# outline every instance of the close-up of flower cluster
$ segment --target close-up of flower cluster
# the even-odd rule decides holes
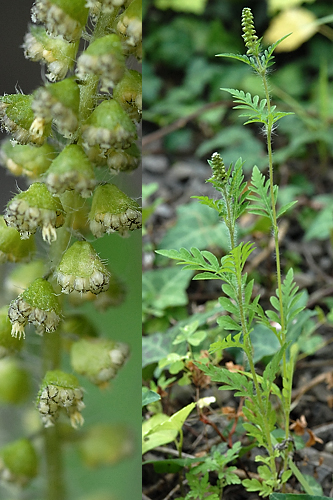
[[[0,144],[0,164],[8,174],[22,178],[25,189],[18,188],[6,206],[0,219],[0,262],[5,270],[6,304],[1,303],[0,318],[0,404],[17,404],[25,400],[36,420],[33,433],[29,427],[22,437],[0,449],[0,481],[20,489],[29,486],[39,474],[42,478],[34,490],[26,493],[25,499],[63,500],[67,497],[62,446],[73,432],[80,435],[81,445],[85,447],[84,413],[90,409],[85,394],[107,388],[130,356],[130,344],[119,341],[121,316],[128,314],[120,311],[132,292],[121,271],[124,259],[132,260],[137,248],[126,241],[133,239],[132,232],[142,227],[142,209],[137,201],[141,191],[135,171],[140,165],[139,130],[142,112],[141,54],[142,50],[142,0],[36,0],[31,7],[31,22],[22,44],[25,59],[40,63],[43,83],[30,94],[24,94],[21,90],[0,96],[0,127],[9,136]],[[119,445],[119,461],[134,452],[127,432],[125,447]],[[116,321],[113,329],[106,318],[110,309],[114,310],[112,322]],[[117,462],[117,451],[112,449],[102,452],[113,456],[112,463]],[[112,392],[103,393],[111,407]],[[95,406],[93,414],[98,416],[103,409]],[[141,269],[132,281],[141,281]],[[28,366],[33,355],[34,360],[31,374]],[[89,316],[98,318],[97,327]],[[16,492],[13,498],[24,498]]]

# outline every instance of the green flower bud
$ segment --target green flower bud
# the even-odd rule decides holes
[[[33,95],[14,94],[0,97],[0,122],[2,126],[8,133],[12,134],[13,138],[20,144],[30,144],[41,145],[44,143],[45,139],[50,133],[51,129],[50,125],[42,128],[31,127],[34,121],[34,114],[31,107]]]
[[[85,6],[87,0],[36,0],[31,10],[31,17],[33,22],[36,23],[40,22],[44,23],[47,31],[54,37],[60,36],[69,42],[73,42],[80,39],[82,31],[87,21],[89,11]]]
[[[212,169],[213,173],[213,175],[211,179],[209,179],[210,182],[215,181],[221,184],[225,184],[227,179],[227,176],[224,163],[222,158],[219,153],[216,152],[211,155],[211,160],[207,160]]]
[[[30,32],[25,35],[23,47],[25,57],[33,61],[39,61],[42,63],[46,64],[49,73],[45,74],[49,81],[53,82],[64,79],[68,71],[73,68],[78,47],[79,42],[71,43],[59,38],[52,38],[48,36],[45,29],[41,26],[30,26]]]
[[[5,281],[5,288],[7,296],[11,298],[16,298],[18,293],[23,292],[36,278],[40,278],[46,273],[45,265],[44,261],[40,260],[34,260],[34,261],[16,266],[12,271],[7,277]]]
[[[21,367],[15,359],[10,359],[6,358],[0,360],[0,402],[8,404],[19,404],[25,401],[29,397],[30,389],[30,382],[29,373]]]
[[[90,243],[83,241],[77,241],[65,252],[56,272],[57,281],[62,288],[62,292],[67,294],[75,290],[81,293],[91,292],[97,294],[108,289],[110,277],[110,273],[102,262]]]
[[[81,147],[75,144],[72,144],[65,147],[62,151],[52,163],[49,169],[46,173],[45,182],[50,191],[59,194],[67,190],[76,190],[82,197],[87,198],[91,195],[96,183],[94,172],[93,168],[88,158]]]
[[[86,302],[93,302],[94,306],[97,310],[101,312],[105,312],[109,307],[115,307],[120,305],[124,301],[126,294],[126,290],[122,282],[112,273],[110,277],[108,290],[103,293],[97,295],[93,293],[89,292],[83,294],[74,290],[70,295],[69,300],[72,306],[79,306]]]
[[[47,143],[45,143],[41,146],[37,148],[30,145],[25,145],[13,144],[10,140],[6,140],[1,146],[0,155],[0,163],[16,176],[25,176],[30,179],[36,179],[48,169],[55,155],[55,151],[53,147]]]
[[[140,122],[142,115],[142,75],[138,72],[134,70],[127,70],[124,75],[120,82],[116,85],[113,91],[113,98],[117,100],[133,121]]]
[[[80,450],[83,461],[89,467],[96,467],[104,465],[113,465],[124,459],[129,457],[133,454],[134,448],[134,441],[127,426],[120,424],[115,425],[105,424],[98,424],[89,429],[80,442]]]
[[[90,10],[90,15],[95,19],[97,18],[100,12],[102,12],[106,14],[108,13],[112,13],[113,12],[115,7],[119,7],[123,5],[125,2],[125,0],[86,0],[86,5]]]
[[[89,216],[90,224],[90,228],[95,237],[100,237],[104,232],[108,233],[117,232],[122,235],[126,234],[129,231],[142,227],[142,214],[141,209],[137,202],[129,197],[112,184],[105,184],[97,187],[93,195],[92,206]]]
[[[129,349],[128,345],[123,343],[105,339],[83,339],[72,344],[71,352],[71,365],[74,371],[87,377],[92,383],[97,385],[101,388],[107,387],[109,381],[115,377],[118,371],[123,365],[127,359],[129,354]]]
[[[120,34],[124,36],[126,41],[129,46],[137,46],[142,40],[142,0],[133,0],[122,14],[120,15],[117,26],[117,30]]]
[[[50,427],[54,425],[61,412],[66,412],[70,419],[72,427],[77,428],[78,425],[83,425],[84,420],[80,412],[85,406],[83,402],[83,389],[80,387],[78,379],[73,375],[58,370],[47,372],[42,382],[40,390],[37,397],[37,407],[41,416],[44,427]]]
[[[12,354],[22,349],[23,342],[19,339],[15,338],[11,336],[11,325],[10,321],[8,317],[8,306],[5,306],[0,309],[0,358],[2,358]]]
[[[9,262],[13,262],[26,261],[30,259],[32,254],[35,252],[35,241],[31,238],[26,240],[22,240],[18,231],[12,227],[8,227],[5,222],[3,216],[0,216],[0,263]]]
[[[62,81],[42,87],[35,92],[32,107],[35,115],[35,119],[31,127],[32,131],[36,126],[36,130],[40,127],[42,128],[53,120],[59,131],[65,138],[71,138],[78,127],[78,119],[80,96],[79,86],[73,78],[68,78]]]
[[[3,481],[16,484],[22,487],[26,485],[29,481],[37,475],[38,465],[38,460],[36,452],[30,441],[27,439],[23,438],[8,444],[0,450],[0,477]]]
[[[37,278],[29,287],[10,303],[8,314],[10,320],[12,324],[12,336],[21,338],[22,335],[25,338],[24,326],[28,323],[35,325],[37,334],[42,335],[46,332],[52,332],[57,329],[60,319],[61,310],[59,302],[51,284],[42,278]]]
[[[131,172],[139,166],[140,162],[140,151],[137,145],[134,142],[130,147],[123,151],[111,150],[108,151],[107,160],[107,164],[110,169],[115,172]]]
[[[19,232],[22,239],[27,239],[30,235],[35,233],[38,227],[42,227],[42,234],[44,241],[50,243],[57,238],[55,229],[63,225],[64,221],[64,213],[63,208],[59,199],[51,195],[44,183],[34,183],[27,190],[16,195],[8,204],[5,213],[4,220],[8,226],[16,228]]]
[[[244,39],[247,50],[247,55],[259,56],[260,42],[258,39],[254,25],[254,20],[253,15],[250,8],[244,8],[242,11],[242,25],[243,33],[242,38]]]
[[[118,102],[112,99],[104,101],[92,112],[86,123],[82,128],[82,137],[85,142],[84,147],[90,146],[99,145],[102,152],[111,148],[120,149],[127,149],[137,137],[136,128],[134,124],[122,108]]]
[[[125,69],[125,59],[123,54],[121,41],[118,36],[114,34],[110,34],[96,40],[91,43],[78,59],[76,72],[79,79],[84,80],[92,73],[101,77],[102,89],[100,90],[107,92],[109,87],[113,88],[116,83],[120,81],[123,76]]]

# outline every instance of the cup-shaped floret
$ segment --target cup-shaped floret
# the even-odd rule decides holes
[[[0,450],[0,476],[1,480],[7,483],[15,484],[16,486],[23,487],[38,474],[38,459],[37,454],[29,439],[23,438],[9,443]]]
[[[77,428],[78,425],[82,425],[84,421],[80,411],[85,407],[83,400],[83,390],[80,386],[76,376],[57,370],[47,372],[42,382],[40,390],[37,397],[37,407],[41,416],[44,427],[50,427],[54,425],[61,412],[65,411],[70,419],[72,427]]]
[[[33,95],[14,94],[0,97],[0,121],[1,125],[8,133],[12,135],[15,141],[20,144],[42,145],[44,142],[46,137],[50,134],[51,126],[40,126],[31,128],[35,117],[31,107],[33,98]]]
[[[8,315],[12,325],[12,329],[11,333],[13,337],[25,338],[24,327],[29,323],[33,324],[36,328],[36,333],[42,336],[45,332],[52,332],[56,330],[60,320],[61,310],[59,302],[51,284],[43,278],[38,278],[31,283],[27,289],[11,302],[8,311]]]
[[[89,215],[90,225],[90,229],[95,236],[99,237],[106,233],[118,232],[119,234],[124,235],[128,232],[142,227],[142,212],[138,203],[129,197],[113,184],[105,184],[97,187],[94,192],[91,210]]]
[[[32,21],[36,23],[39,22],[43,23],[50,34],[55,37],[59,36],[70,42],[74,42],[80,38],[83,29],[87,21],[89,10],[86,6],[86,0],[36,0],[31,10],[31,15]]]
[[[46,171],[49,167],[56,154],[54,149],[50,144],[46,143],[37,148],[30,145],[13,144],[10,140],[5,140],[1,146],[0,153],[0,164],[8,169],[13,174],[16,176],[25,176],[30,179],[36,179]]]
[[[42,234],[44,241],[50,243],[57,238],[55,229],[63,225],[64,221],[64,211],[59,199],[53,196],[48,190],[45,184],[39,183],[34,183],[27,190],[16,195],[7,205],[4,217],[5,222],[8,226],[16,228],[19,232],[22,239],[28,239],[30,235],[35,233],[39,226],[42,230]]]
[[[39,61],[47,65],[48,72],[45,76],[52,82],[64,79],[69,69],[73,68],[78,47],[78,42],[72,43],[60,38],[52,38],[47,34],[45,29],[41,26],[36,26],[32,25],[29,32],[25,35],[23,47],[25,57],[33,61]]]
[[[62,135],[66,138],[71,138],[78,127],[78,120],[80,93],[78,84],[72,77],[65,80],[39,88],[34,94],[34,98],[32,102],[32,108],[35,115],[35,119],[31,126],[31,130],[37,129],[45,126],[53,121]]]
[[[126,9],[120,16],[117,25],[117,29],[120,34],[124,36],[128,45],[133,46],[137,46],[142,40],[142,0],[133,0]]]
[[[72,144],[65,147],[57,157],[51,164],[45,176],[45,183],[51,192],[59,194],[67,190],[76,190],[83,198],[91,196],[91,195],[96,183],[93,167],[84,151],[79,145]]]
[[[78,78],[83,80],[91,74],[94,74],[100,76],[103,90],[107,91],[109,87],[113,88],[116,83],[120,81],[123,76],[125,69],[125,59],[122,48],[121,42],[118,36],[114,34],[110,34],[98,39],[91,43],[88,47],[80,56],[77,63],[77,74]]]
[[[74,371],[89,378],[90,381],[102,388],[107,386],[109,381],[115,377],[119,369],[123,366],[129,355],[129,348],[127,344],[105,339],[83,339],[72,344],[71,353],[71,364]]]
[[[90,146],[99,145],[102,151],[106,151],[111,148],[120,149],[125,149],[129,147],[137,137],[136,128],[134,124],[118,102],[112,99],[104,101],[96,107],[88,119],[86,123],[82,128],[82,135],[85,147]]]
[[[130,172],[134,170],[139,167],[140,161],[140,151],[137,145],[133,143],[130,148],[122,151],[118,150],[109,150],[107,156],[107,164],[110,169],[115,172]]]
[[[142,75],[138,72],[134,70],[126,70],[125,74],[119,83],[115,87],[113,93],[113,98],[117,100],[133,121],[140,122],[142,115]]]
[[[18,231],[12,227],[8,227],[4,220],[4,216],[0,216],[0,263],[9,262],[22,262],[30,260],[35,251],[35,243],[32,237],[26,240],[22,240]]]
[[[107,290],[109,286],[110,274],[106,267],[102,262],[91,244],[85,241],[77,241],[65,252],[59,265],[56,271],[56,275],[58,283],[62,288],[62,292],[68,294],[75,290],[81,293],[91,292],[97,294]]]

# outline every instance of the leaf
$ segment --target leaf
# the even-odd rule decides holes
[[[196,202],[194,202],[184,205],[177,208],[178,215],[176,225],[169,230],[159,244],[159,249],[186,248],[196,247],[200,250],[216,246],[226,251],[229,251],[229,238],[227,228],[221,222],[217,213],[209,208]]]
[[[243,333],[239,333],[235,335],[230,334],[224,339],[211,344],[209,349],[209,353],[213,353],[219,350],[223,350],[227,348],[234,348],[236,347],[243,348],[244,344],[243,343],[240,339]]]
[[[243,113],[239,116],[245,117],[249,117],[251,119],[249,121],[245,122],[245,124],[257,122],[267,124],[267,100],[265,99],[259,100],[259,96],[257,95],[252,98],[251,94],[247,91],[246,95],[244,91],[236,89],[224,88],[219,89],[224,90],[232,95],[234,99],[234,103],[237,104],[233,109],[243,109],[247,111]]]
[[[248,199],[255,202],[254,204],[251,204],[248,211],[251,213],[262,216],[267,217],[273,222],[273,217],[269,192],[270,188],[270,184],[269,179],[266,179],[264,175],[260,172],[257,166],[254,166],[252,173],[251,181],[250,192],[247,196]],[[277,195],[277,187],[274,193],[276,201]]]
[[[142,279],[143,301],[145,308],[151,308],[155,310],[157,314],[162,314],[166,307],[186,305],[188,301],[186,291],[192,276],[192,271],[182,269],[175,267],[150,270],[144,273]]]
[[[153,391],[143,387],[142,390],[142,407],[154,402],[155,402],[161,399],[160,395]]]

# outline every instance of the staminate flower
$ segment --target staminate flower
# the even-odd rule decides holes
[[[33,183],[27,190],[16,195],[7,205],[4,217],[5,222],[8,226],[16,228],[19,232],[22,239],[26,239],[36,232],[37,227],[41,227],[43,239],[49,243],[57,239],[56,233],[55,229],[63,225],[64,221],[64,211],[61,203],[59,199],[51,195],[45,184],[39,183]]]
[[[137,137],[135,125],[117,101],[112,99],[101,102],[92,113],[82,128],[82,134],[85,149],[98,144],[102,153],[112,148],[119,149],[127,149]]]
[[[118,371],[123,365],[127,359],[129,354],[129,349],[128,345],[123,343],[105,339],[82,339],[72,344],[71,353],[71,364],[74,371],[87,377],[92,383],[97,385],[102,388],[107,387],[109,381],[115,377]]]
[[[107,160],[107,164],[109,168],[113,171],[118,172],[130,172],[138,167],[140,163],[140,151],[137,145],[134,142],[130,147],[125,150],[121,151],[112,150],[108,151]]]
[[[93,168],[88,158],[80,146],[75,144],[72,144],[65,147],[62,151],[52,163],[45,176],[45,182],[50,191],[54,193],[59,194],[67,190],[76,190],[81,196],[85,198],[90,196],[95,186],[96,182]]]
[[[70,419],[72,427],[77,428],[78,425],[83,425],[84,420],[81,414],[81,410],[86,407],[83,401],[83,390],[80,386],[76,376],[57,370],[47,372],[42,382],[41,388],[37,397],[37,407],[41,416],[44,427],[50,427],[54,425],[61,412],[66,412]]]
[[[112,184],[105,184],[97,187],[94,192],[91,210],[89,216],[90,224],[90,228],[95,237],[99,237],[106,233],[118,232],[119,234],[124,235],[128,232],[142,227],[142,212],[139,204],[124,193]]]
[[[142,115],[142,75],[138,72],[134,70],[126,70],[125,74],[119,83],[115,87],[113,93],[113,98],[117,100],[133,121],[140,122]]]
[[[32,109],[35,115],[35,118],[30,128],[32,132],[41,130],[53,120],[59,131],[65,138],[71,138],[76,130],[78,125],[78,119],[80,95],[79,86],[73,78],[68,78],[63,81],[41,87],[34,93],[34,98],[32,104]]]
[[[95,294],[108,290],[110,278],[110,273],[102,262],[94,249],[90,243],[83,241],[76,241],[71,247],[67,249],[56,271],[56,276],[58,283],[62,288],[62,292],[68,294],[75,290],[82,293],[91,292]]]
[[[142,0],[133,0],[123,13],[120,15],[117,27],[118,32],[124,36],[128,45],[133,47],[138,45],[142,39]]]
[[[29,32],[25,35],[23,47],[25,57],[33,61],[39,61],[46,65],[49,72],[45,76],[52,82],[64,79],[68,71],[73,68],[78,47],[79,42],[71,43],[59,38],[53,38],[48,35],[42,26],[34,26],[32,25]]]
[[[14,94],[0,97],[0,121],[1,125],[6,131],[12,135],[16,142],[20,144],[25,144],[42,145],[44,142],[46,137],[50,134],[51,126],[30,130],[32,124],[34,120],[34,114],[31,107],[33,95]]]
[[[30,179],[36,179],[47,170],[56,154],[54,149],[50,144],[46,143],[37,148],[30,145],[13,144],[11,140],[7,140],[2,143],[0,151],[0,163],[5,167],[13,174],[17,176],[25,176]]]
[[[70,42],[74,42],[80,38],[83,29],[87,21],[89,11],[85,5],[87,0],[36,0],[31,10],[31,18],[34,23],[43,22],[47,30],[53,37],[60,36]]]
[[[33,324],[36,328],[36,333],[42,336],[45,332],[54,332],[57,328],[60,320],[61,310],[59,302],[51,284],[42,278],[38,278],[31,283],[27,289],[11,302],[8,311],[8,315],[12,325],[12,329],[11,333],[13,337],[25,338],[24,327],[29,323]]]
[[[0,450],[0,477],[2,481],[22,487],[26,486],[28,482],[36,476],[38,471],[38,459],[37,454],[29,439],[23,438],[9,443]]]
[[[123,5],[125,2],[125,0],[86,0],[86,5],[90,10],[90,14],[95,21],[97,17],[101,11],[106,14],[108,13],[112,13],[113,12],[115,7],[119,7]]]
[[[9,262],[17,262],[28,261],[31,257],[35,250],[35,241],[31,238],[27,240],[22,240],[18,231],[12,227],[8,227],[5,222],[3,216],[0,216],[0,263]]]
[[[121,42],[118,36],[114,34],[110,34],[98,39],[91,43],[78,59],[76,74],[79,79],[85,80],[90,74],[94,74],[100,76],[102,85],[102,91],[108,91],[109,87],[113,88],[116,83],[120,81],[123,76],[125,69],[125,59],[123,54]]]

